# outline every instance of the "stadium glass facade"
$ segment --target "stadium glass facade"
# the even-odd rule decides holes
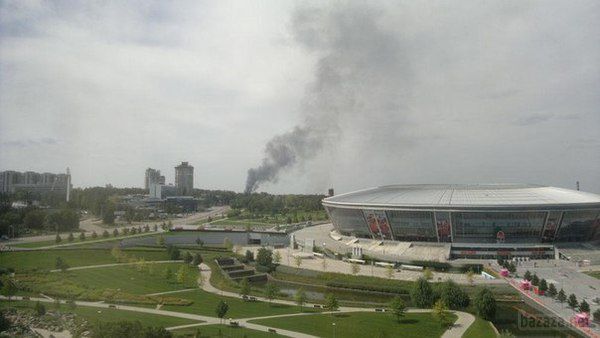
[[[533,243],[576,242],[600,240],[600,209],[564,210],[503,210],[499,211],[461,210],[446,211],[434,210],[379,210],[330,206],[324,205],[335,228],[343,235],[386,240],[435,242],[474,243]]]

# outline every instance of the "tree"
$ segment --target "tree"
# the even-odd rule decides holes
[[[472,269],[469,269],[466,274],[467,280],[472,287],[474,280],[474,271],[473,273]]]
[[[31,229],[41,229],[44,225],[46,217],[46,213],[44,211],[40,210],[31,210],[25,214],[23,221],[24,226]]]
[[[83,232],[81,232],[79,236],[79,240],[84,241],[86,238],[85,233]]]
[[[547,295],[552,298],[555,298],[557,294],[557,291],[555,285],[552,283],[550,283],[548,289]]]
[[[170,244],[168,246],[167,244],[166,250],[170,258],[170,260],[179,260],[180,258],[180,251],[177,247]]]
[[[104,230],[102,234],[103,239],[104,238],[108,238],[109,236],[109,232],[106,230]]]
[[[187,269],[186,266],[182,265],[178,270],[176,277],[177,283],[182,284],[185,282],[186,277],[187,273]]]
[[[63,272],[65,272],[69,267],[69,265],[59,256],[57,256],[55,262],[55,268]]]
[[[355,263],[351,263],[350,268],[351,266],[351,271],[352,275],[357,275],[360,271],[360,267],[359,265]]]
[[[394,275],[394,270],[393,266],[390,265],[386,267],[386,276],[388,279],[392,279]]]
[[[329,311],[337,311],[338,307],[339,309],[339,304],[337,299],[335,295],[333,293],[329,293],[326,295],[325,302],[325,308]]]
[[[539,286],[540,280],[538,276],[534,273],[532,277],[531,284],[535,286]]]
[[[530,271],[528,270],[527,270],[524,275],[524,279],[530,281],[532,280],[532,276]]]
[[[119,246],[115,245],[111,250],[111,254],[115,260],[119,261],[122,259],[123,255],[122,251],[121,251]]]
[[[423,271],[423,277],[427,280],[431,280],[433,277],[433,273],[430,268],[425,268]]]
[[[302,257],[299,256],[295,256],[294,258],[294,262],[298,270],[298,273],[301,266],[302,262]]]
[[[279,251],[275,251],[273,254],[273,260],[272,260],[274,264],[280,264],[282,257],[280,252]]]
[[[69,232],[68,240],[69,242],[73,242],[74,240],[74,236],[72,232],[70,234]]]
[[[62,240],[61,236],[57,233],[55,239],[55,243],[57,244],[61,242]]]
[[[423,277],[419,277],[417,281],[415,281],[411,290],[410,293],[411,300],[413,305],[420,308],[429,308],[433,305],[435,298],[433,290],[431,286],[427,280]]]
[[[46,310],[45,306],[38,301],[37,301],[35,305],[34,310],[37,316],[42,316],[46,314]]]
[[[441,326],[446,328],[449,324],[449,317],[448,308],[444,301],[440,299],[434,304],[432,311],[433,316],[439,321]]]
[[[593,320],[596,321],[600,322],[600,308],[599,309],[595,309],[597,310],[593,313]]]
[[[517,269],[516,265],[514,264],[516,263],[510,262],[512,263],[508,264],[507,268],[511,274],[512,274],[516,273]]]
[[[484,319],[491,321],[495,316],[496,310],[496,302],[494,297],[491,291],[484,287],[477,292],[474,299],[474,304],[478,315]]]
[[[240,295],[245,298],[246,297],[250,294],[251,289],[250,284],[247,278],[243,278],[240,283]]]
[[[279,288],[276,284],[268,282],[265,286],[265,293],[266,297],[269,301],[270,302],[275,298],[279,292]]]
[[[189,264],[193,261],[193,257],[189,251],[186,251],[183,257],[184,263]]]
[[[541,279],[541,280],[538,287],[539,291],[540,291],[545,294],[545,293],[548,289],[548,287],[547,283],[545,279]]]
[[[562,288],[561,288],[557,295],[557,299],[560,303],[564,303],[567,299],[567,298],[566,294]]]
[[[575,308],[577,307],[578,303],[577,297],[573,294],[570,294],[567,301],[569,306],[574,309]]]
[[[306,302],[307,300],[307,296],[303,288],[301,287],[297,289],[297,290],[294,297],[297,305],[300,307],[300,312],[304,311],[303,310],[303,306]]]
[[[252,251],[248,250],[246,250],[245,254],[245,258],[247,262],[251,262],[254,261],[254,253]]]
[[[215,312],[220,319],[222,324],[222,320],[225,316],[228,311],[229,307],[227,303],[222,300],[220,300],[216,307]]]
[[[449,308],[454,310],[468,307],[470,302],[469,296],[462,288],[450,279],[440,284],[440,298]]]
[[[1,279],[2,284],[2,288],[0,289],[0,293],[7,298],[9,303],[9,307],[10,307],[10,303],[12,296],[16,293],[17,289],[15,282],[12,278],[6,276]]]
[[[170,267],[167,267],[164,271],[164,277],[166,280],[170,280],[172,277],[173,273]]]
[[[204,243],[200,238],[201,237],[197,237],[195,241],[198,246],[203,247]]]
[[[272,267],[273,259],[273,252],[263,247],[262,247],[258,249],[256,257],[256,261],[257,265],[263,266],[268,268],[269,269],[273,268]]]
[[[156,238],[156,244],[161,247],[165,245],[165,240],[164,236],[161,235]]]
[[[95,239],[99,236],[98,235],[96,232],[97,231],[93,231],[91,236],[94,240]]]
[[[579,310],[580,312],[584,312],[589,313],[590,311],[590,307],[586,300],[582,300],[580,304],[579,305]]]
[[[0,332],[4,332],[8,330],[11,326],[12,325],[11,323],[6,317],[3,311],[0,311]]]
[[[192,265],[196,266],[200,265],[203,261],[203,259],[200,253],[195,253],[193,258]]]
[[[115,228],[113,231],[113,236],[116,237],[120,234],[119,233],[118,229]]]
[[[404,302],[400,296],[395,296],[392,300],[389,306],[389,307],[393,313],[395,315],[398,322],[400,321],[401,317],[403,317],[406,309],[406,306]]]
[[[115,219],[114,210],[115,212],[114,207],[108,205],[102,214],[102,220],[104,224],[108,224],[110,225],[114,224]]]

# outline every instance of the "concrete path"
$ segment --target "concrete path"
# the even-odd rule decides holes
[[[91,269],[111,267],[120,266],[129,266],[138,264],[138,262],[132,262],[130,263],[114,263],[95,265],[74,267],[66,269],[66,271],[73,271]],[[177,263],[181,263],[184,261],[182,260],[167,260],[163,261],[145,261],[146,264],[160,264]],[[57,269],[52,269],[54,270],[50,270],[50,272],[60,272],[63,270]]]

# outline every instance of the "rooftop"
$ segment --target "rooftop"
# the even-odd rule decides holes
[[[438,184],[420,184],[418,185],[396,185],[384,186],[337,195],[324,199],[324,205],[344,205],[371,206],[375,207],[384,206],[400,207],[404,206],[413,207],[438,207],[442,208],[459,207],[482,207],[486,206],[499,207],[560,206],[573,206],[588,205],[600,208],[600,195],[561,188],[526,184],[476,184],[472,185]]]

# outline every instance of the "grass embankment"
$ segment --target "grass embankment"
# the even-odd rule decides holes
[[[586,274],[597,279],[600,279],[600,271],[586,271],[588,272],[583,272]]]
[[[115,258],[111,255],[111,251],[106,249],[75,250],[73,249],[50,249],[52,250],[34,251],[0,252],[0,266],[8,268],[13,268],[17,272],[21,272],[35,270],[50,270],[55,269],[56,258],[61,257],[71,267],[116,263]],[[164,251],[142,250],[123,250],[127,255],[139,258],[143,258],[148,261],[163,260],[168,260],[168,254]]]
[[[246,211],[241,212],[239,215],[233,215],[230,213],[226,219],[219,219],[209,222],[209,224],[216,225],[229,225],[270,226],[286,224],[290,221],[293,223],[305,222],[310,220],[315,221],[326,220],[328,216],[324,210],[317,211],[295,211],[284,214],[273,214],[269,213],[263,214],[256,214]],[[199,222],[199,224],[207,223],[205,222]]]
[[[477,316],[475,322],[469,327],[465,333],[462,338],[494,338],[497,336],[495,331],[492,327],[491,323]]]
[[[65,299],[73,298],[78,300],[101,301],[120,303],[126,303],[149,306],[154,306],[159,303],[167,304],[188,305],[192,302],[177,296],[177,293],[164,295],[150,296],[145,294],[173,291],[196,287],[197,271],[180,263],[163,263],[159,264],[145,263],[143,267],[138,265],[118,266],[52,273],[35,273],[17,274],[15,278],[21,290],[36,294],[42,293],[54,297]],[[182,282],[177,281],[175,274],[183,266],[186,276]],[[165,273],[168,268],[172,271],[168,280]]]
[[[192,305],[186,306],[175,306],[173,305],[165,306],[161,309],[173,311],[210,316],[216,316],[215,309],[220,300],[224,300],[229,306],[229,310],[226,316],[228,318],[244,318],[295,313],[301,312],[298,306],[291,306],[279,304],[270,304],[266,302],[254,301],[244,301],[240,298],[226,297],[210,293],[200,290],[195,290],[173,294],[179,297],[193,301]],[[311,311],[315,310],[303,308],[305,312]]]
[[[93,324],[97,322],[113,322],[125,320],[132,321],[138,320],[145,326],[154,326],[169,327],[196,323],[200,323],[201,321],[187,319],[168,316],[150,314],[114,309],[109,309],[90,307],[78,306],[74,308],[69,307],[65,304],[61,304],[58,311],[63,313],[72,313],[77,315]],[[9,306],[23,310],[29,310],[33,311],[35,302],[31,301],[12,301]],[[41,303],[46,307],[47,311],[57,311],[55,303]],[[3,307],[8,306],[7,301],[1,301]]]
[[[216,337],[238,337],[257,338],[261,338],[284,337],[284,336],[274,333],[265,332],[239,327],[234,327],[227,325],[220,325],[216,324],[214,325],[205,325],[189,328],[171,331],[175,337],[197,337],[203,338]],[[195,336],[197,332],[199,335]]]
[[[123,239],[156,235],[160,233],[156,232],[150,232],[140,233],[132,235],[125,235],[114,237],[111,232],[110,237],[102,237],[100,233],[97,238],[92,238],[90,233],[86,233],[86,239],[82,240],[79,237],[79,233],[74,231],[74,237],[73,241],[69,242],[67,238],[69,234],[61,234],[62,241],[57,244],[55,240],[21,243],[11,244],[11,246],[19,248],[28,248],[35,249],[33,248],[55,247],[60,248],[61,246],[76,247],[86,244],[101,243],[121,240]]]
[[[256,320],[250,322],[272,327],[291,330],[321,337],[396,337],[400,335],[404,337],[440,337],[446,329],[428,313],[406,313],[399,323],[391,313],[385,313],[358,312],[360,313],[342,313],[334,315],[314,315],[285,317]],[[451,321],[455,321],[457,317],[451,313]]]

